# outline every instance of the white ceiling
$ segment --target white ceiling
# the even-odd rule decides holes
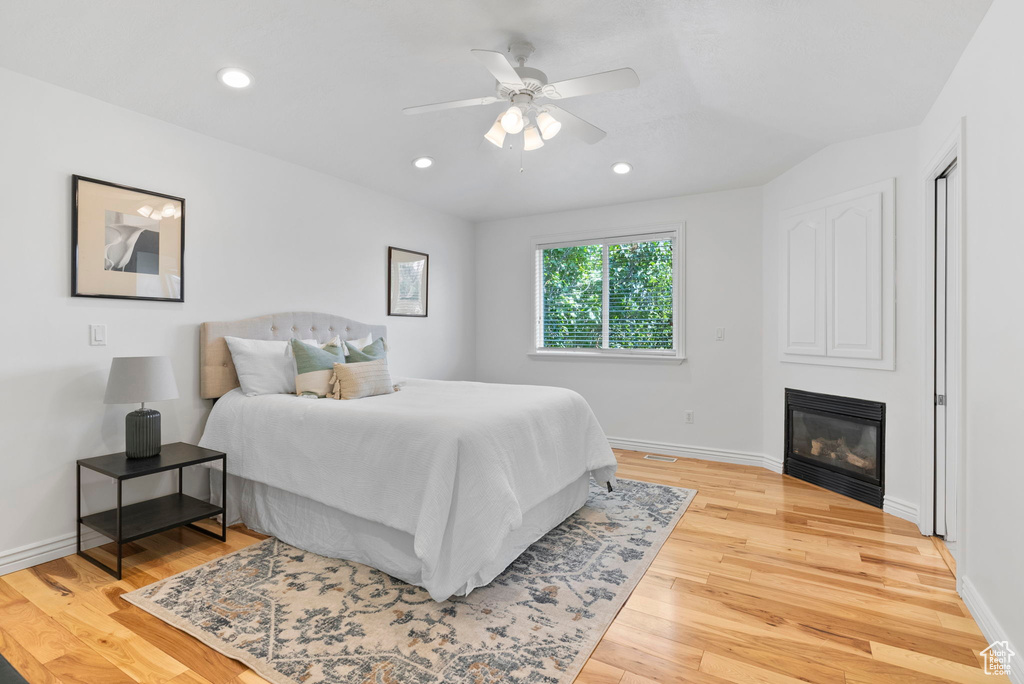
[[[373,0],[175,0],[0,0],[0,66],[474,221],[761,184],[830,142],[919,124],[992,0]],[[481,138],[501,109],[500,104],[404,117],[402,107],[493,94],[494,80],[468,52],[472,48],[503,50],[515,38],[528,38],[538,48],[528,65],[544,70],[552,81],[628,66],[642,79],[637,89],[560,101],[560,105],[609,132],[607,138],[592,147],[563,134],[539,150],[522,154],[518,150],[498,149]],[[254,88],[231,92],[214,79],[223,66],[241,66],[255,74]],[[430,171],[416,171],[409,161],[420,154],[438,161]],[[610,173],[611,162],[627,160],[636,168],[628,177]]]

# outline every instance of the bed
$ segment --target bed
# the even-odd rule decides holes
[[[201,328],[201,394],[216,401],[199,444],[228,453],[228,518],[317,554],[364,563],[427,590],[437,602],[487,584],[528,547],[584,504],[593,478],[603,486],[614,486],[615,458],[589,406],[579,394],[563,388],[408,379],[396,393],[350,401],[305,398],[288,395],[245,396],[241,393],[224,336],[277,340],[379,337],[386,337],[386,329],[327,314],[289,313],[231,322],[204,323]],[[220,472],[210,473],[219,485]]]

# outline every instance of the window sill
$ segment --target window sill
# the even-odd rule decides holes
[[[673,355],[637,354],[606,352],[569,351],[561,352],[535,352],[528,352],[527,356],[534,359],[555,360],[601,360],[632,361],[646,363],[656,363],[670,365],[679,365],[685,360],[685,356],[677,354]]]

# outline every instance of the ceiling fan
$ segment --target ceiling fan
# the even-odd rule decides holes
[[[632,69],[625,68],[549,83],[544,72],[524,65],[535,49],[528,41],[516,41],[509,46],[509,52],[518,66],[514,67],[501,52],[475,49],[470,51],[497,80],[496,95],[404,108],[404,114],[416,114],[470,106],[487,105],[498,102],[507,102],[511,105],[500,115],[483,137],[498,147],[503,147],[506,135],[524,133],[523,150],[528,151],[537,149],[564,129],[591,145],[606,137],[604,131],[552,103],[538,103],[543,99],[561,100],[572,97],[602,93],[637,86],[640,80]]]

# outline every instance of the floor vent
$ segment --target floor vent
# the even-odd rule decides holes
[[[646,460],[650,460],[670,463],[675,462],[679,459],[660,455],[647,454],[643,458]]]

